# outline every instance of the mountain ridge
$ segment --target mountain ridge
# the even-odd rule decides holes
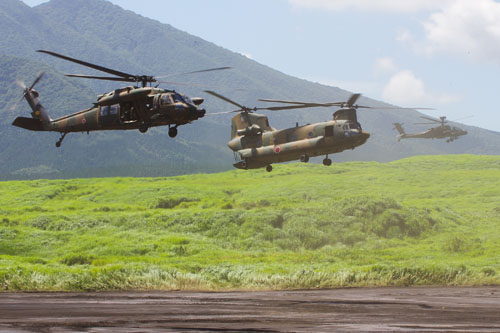
[[[0,28],[8,38],[0,40],[0,48],[6,57],[13,56],[32,64],[34,77],[38,71],[35,64],[47,64],[61,91],[65,85],[82,87],[83,94],[76,91],[54,97],[50,88],[53,84],[46,77],[39,85],[41,100],[53,116],[79,111],[68,106],[83,108],[91,106],[97,95],[116,88],[116,84],[65,78],[60,72],[93,74],[92,70],[59,59],[36,53],[35,49],[46,49],[125,72],[158,75],[223,66],[232,66],[233,70],[181,78],[188,83],[196,83],[213,89],[246,106],[262,106],[257,98],[280,98],[325,101],[347,100],[351,92],[311,82],[282,73],[239,54],[155,20],[144,17],[103,0],[52,0],[32,8],[17,0],[7,0],[0,4]],[[94,132],[89,136],[69,135],[59,152],[53,145],[58,136],[53,133],[33,133],[15,128],[3,129],[0,138],[7,147],[0,151],[1,160],[8,160],[0,169],[0,177],[12,179],[30,177],[16,171],[44,166],[46,170],[57,170],[59,175],[79,175],[78,170],[95,170],[91,172],[82,172],[82,176],[98,176],[107,174],[153,176],[191,172],[220,171],[232,168],[232,153],[226,146],[229,136],[230,117],[225,116],[211,116],[179,128],[179,137],[172,141],[160,127],[144,135],[134,132]],[[373,134],[368,142],[354,151],[331,155],[334,161],[359,160],[389,161],[418,154],[468,153],[483,154],[500,154],[500,133],[468,126],[459,125],[469,131],[469,135],[451,144],[435,141],[396,142],[392,122],[413,123],[420,114],[415,111],[382,110],[378,111],[359,111],[359,117],[364,129]],[[332,110],[310,110],[269,114],[271,125],[277,128],[294,126],[296,122],[307,123],[331,119]],[[30,76],[19,67],[0,75],[0,83],[10,88],[0,92],[0,100],[5,101],[0,111],[6,121],[15,118],[7,109],[21,97],[21,91],[14,97],[12,82],[21,75]],[[204,106],[208,113],[231,110],[232,106],[203,93],[199,88],[181,86],[179,90],[190,96],[199,96],[205,98]],[[376,106],[389,105],[363,96],[358,103]],[[43,159],[21,157],[22,153],[43,153]],[[93,156],[87,162],[78,154],[82,150]],[[144,174],[145,163],[151,169],[164,171]],[[29,147],[30,140],[37,140],[41,146]],[[17,115],[26,115],[27,103]],[[8,159],[3,153],[6,149],[11,151]],[[124,169],[137,171],[121,173]],[[98,142],[100,151],[94,151]],[[27,82],[30,77],[21,77]],[[70,100],[79,100],[71,105]]]

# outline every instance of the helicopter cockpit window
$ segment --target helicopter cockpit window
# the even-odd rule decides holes
[[[187,96],[183,95],[185,96],[182,95],[181,96],[186,103],[189,104],[194,104],[192,100]]]
[[[161,105],[163,105],[170,104],[171,102],[170,96],[167,94],[165,94],[161,96]]]
[[[174,103],[185,103],[185,102],[182,97],[183,96],[181,96],[178,94],[173,94],[172,97],[173,97]]]

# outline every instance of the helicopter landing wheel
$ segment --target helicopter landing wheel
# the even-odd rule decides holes
[[[328,158],[325,158],[323,161],[323,165],[328,166],[330,166],[332,164],[332,160]]]
[[[306,163],[309,161],[309,156],[305,154],[300,157],[300,161]]]
[[[273,168],[272,165],[268,165],[267,164],[266,169],[267,172],[271,172]]]
[[[178,133],[178,131],[176,127],[171,127],[173,128],[169,128],[168,135],[172,138],[176,137]]]
[[[147,132],[149,127],[148,126],[146,123],[141,123],[139,127],[139,131],[142,133],[146,133]]]

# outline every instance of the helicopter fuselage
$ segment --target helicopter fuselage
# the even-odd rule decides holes
[[[102,130],[121,130],[138,129],[143,130],[152,127],[169,125],[179,126],[189,123],[204,116],[205,110],[198,107],[204,100],[200,98],[192,100],[182,94],[169,90],[147,87],[143,88],[131,87],[125,87],[99,96],[94,107],[55,119],[43,122],[43,126],[26,127],[20,122],[14,125],[28,129],[40,131],[54,131],[63,133],[78,132],[86,132]],[[31,94],[26,98],[33,104],[39,104],[38,95]],[[30,122],[35,123],[36,119],[24,118],[26,123]]]
[[[305,162],[311,157],[336,153],[349,149],[353,149],[365,143],[371,134],[362,131],[360,125],[347,120],[333,120],[330,121],[293,127],[288,129],[265,131],[259,134],[236,136],[227,145],[234,151],[237,162],[234,166],[241,169],[251,169],[264,167],[274,163],[284,162],[296,160],[300,160]]]
[[[459,128],[446,125],[437,127],[431,128],[423,132],[417,133],[406,133],[398,135],[398,139],[420,138],[435,139],[440,139],[449,138],[451,142],[456,139],[460,136],[466,135],[468,132]]]

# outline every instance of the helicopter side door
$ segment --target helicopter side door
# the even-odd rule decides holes
[[[120,105],[118,104],[114,104],[116,105],[106,106],[102,106],[100,107],[99,116],[99,125],[104,127],[119,124]]]

